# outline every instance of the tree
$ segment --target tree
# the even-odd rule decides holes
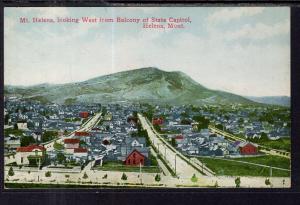
[[[56,158],[60,165],[61,164],[66,160],[66,159],[65,155],[62,153],[57,153]]]
[[[121,179],[123,180],[127,180],[127,175],[124,173],[123,172]]]
[[[158,173],[155,177],[155,181],[158,182],[162,179],[161,178],[159,174]]]
[[[205,129],[207,129],[210,122],[209,119],[207,119],[204,117],[200,115],[196,115],[198,116],[194,116],[192,119],[197,122],[198,122],[198,130]]]
[[[218,181],[216,181],[214,185],[215,188],[220,187],[218,185]]]
[[[156,124],[153,126],[154,128],[157,132],[161,132],[161,129],[159,125]]]
[[[31,136],[22,136],[20,139],[21,146],[27,146],[36,142],[34,138]]]
[[[171,145],[174,147],[176,147],[177,143],[176,145],[176,141],[175,138],[172,138],[171,141]]]
[[[221,130],[225,129],[223,128],[225,127],[221,124],[217,124],[216,127],[217,128]]]
[[[9,115],[7,113],[5,116],[5,120],[4,121],[6,126],[8,123],[9,119]]]
[[[56,131],[45,131],[47,132],[43,133],[41,138],[42,142],[47,142],[53,140],[58,134],[58,132]]]
[[[18,123],[14,124],[14,129],[17,130],[18,130],[18,125],[16,124]]]
[[[87,172],[84,172],[83,179],[87,179],[88,177],[89,176],[85,173]]]
[[[237,177],[235,180],[236,188],[239,188],[241,183],[240,177]]]
[[[271,183],[269,179],[267,178],[265,181],[265,184],[268,185],[266,186],[271,185]]]
[[[61,144],[57,142],[55,142],[53,146],[55,148],[53,149],[60,150],[64,149],[64,146]]]
[[[51,177],[51,173],[52,172],[48,171],[45,173],[45,177]]]
[[[14,172],[12,167],[11,166],[8,172],[9,177],[10,176],[14,176]]]
[[[191,178],[192,183],[193,182],[197,182],[198,180],[198,179],[194,173],[192,177]]]

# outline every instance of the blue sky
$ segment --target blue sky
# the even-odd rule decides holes
[[[242,95],[261,96],[290,95],[290,10],[286,7],[272,7],[266,8],[258,7],[224,8],[206,7],[168,7],[143,7],[119,8],[5,8],[4,52],[5,84],[18,85],[29,85],[43,83],[63,83],[86,80],[94,77],[126,70],[152,66],[168,71],[179,70],[186,73],[201,84],[209,88],[227,91]],[[85,17],[92,17],[113,18],[117,17],[138,18],[155,17],[159,18],[180,17],[190,17],[192,22],[183,29],[149,30],[143,29],[141,24],[98,23],[94,24],[58,23],[52,24],[40,23],[19,24],[20,17],[26,17],[30,19],[37,17],[51,18],[62,17],[78,18]]]

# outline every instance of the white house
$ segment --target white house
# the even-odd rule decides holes
[[[15,158],[16,156],[16,163],[19,165],[29,165],[31,160],[38,164],[41,164],[44,159],[46,150],[44,147],[37,145],[29,145],[31,146],[21,147],[17,148]]]

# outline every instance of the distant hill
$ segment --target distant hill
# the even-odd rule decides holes
[[[278,105],[288,107],[290,106],[290,97],[286,96],[275,96],[259,97],[255,97],[245,96],[245,98],[247,98],[255,102],[261,103],[274,105]]]
[[[5,86],[5,95],[18,95],[28,99],[38,100],[44,102],[53,102],[61,104],[68,104],[77,102],[96,103],[105,103],[140,102],[144,102],[162,104],[171,104],[175,105],[188,104],[200,105],[205,103],[218,104],[236,103],[251,104],[254,102],[241,96],[221,91],[212,90],[205,87],[198,83],[182,72],[168,72],[155,68],[150,67],[127,71],[117,73],[98,77],[82,82],[63,84],[58,85],[44,84],[26,87],[14,86]]]

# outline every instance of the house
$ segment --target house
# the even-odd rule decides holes
[[[18,129],[23,130],[27,130],[28,129],[27,126],[27,122],[23,120],[21,120],[17,122]]]
[[[153,118],[152,120],[152,124],[155,125],[162,125],[163,123],[163,118],[159,117],[160,118]]]
[[[64,139],[64,145],[65,149],[72,149],[79,148],[79,146],[80,140],[78,139]]]
[[[73,156],[76,158],[87,158],[88,154],[88,150],[85,148],[84,148],[78,147],[80,148],[75,148],[74,151]]]
[[[140,165],[144,166],[145,162],[146,156],[145,156],[136,149],[135,149],[126,157],[125,161],[125,165],[134,166]]]
[[[184,139],[183,135],[178,135],[174,137],[176,138],[175,139],[176,143],[181,143]]]
[[[82,137],[89,136],[91,135],[87,132],[80,131],[76,131],[75,134],[76,137],[81,137],[84,136]]]
[[[46,153],[46,149],[44,147],[37,145],[28,145],[30,146],[22,147],[18,147],[16,151],[16,163],[19,165],[41,165],[45,158]]]
[[[83,111],[85,112],[79,112],[79,116],[82,118],[87,118],[89,116],[89,112]]]
[[[74,138],[77,139],[81,140],[87,143],[90,143],[90,133],[88,132],[84,132],[80,131],[82,132],[76,131],[78,132],[75,132]]]
[[[235,146],[239,148],[240,154],[245,155],[250,155],[257,154],[258,152],[257,145],[254,144],[249,142],[237,142],[236,141]]]

